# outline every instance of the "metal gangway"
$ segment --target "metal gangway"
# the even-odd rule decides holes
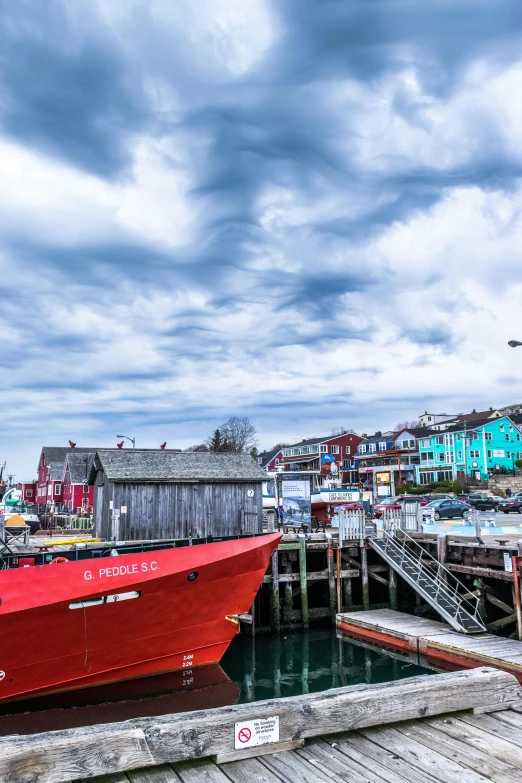
[[[378,524],[370,523],[363,510],[342,510],[339,515],[339,537],[340,545],[349,541],[369,539],[372,548],[379,553],[384,560],[456,630],[468,634],[486,632],[479,614],[479,598],[472,596],[464,598],[469,590],[447,568],[436,560],[411,534],[421,532],[426,521],[426,513],[418,503],[407,503],[401,510],[395,509],[386,510]]]
[[[372,537],[370,541],[372,548],[380,554],[383,559],[457,631],[469,634],[486,632],[486,629],[479,615],[479,598],[474,596],[463,597],[469,594],[468,589],[441,563],[428,552],[410,533],[421,532],[424,519],[422,508],[417,503],[407,504],[402,511],[389,510],[383,514],[382,523],[378,536]]]

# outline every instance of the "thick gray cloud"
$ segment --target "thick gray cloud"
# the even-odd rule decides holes
[[[515,357],[500,347],[515,334],[522,281],[520,249],[522,115],[516,97],[522,85],[522,6],[516,0],[399,2],[393,0],[185,1],[149,0],[52,0],[44,5],[21,0],[4,7],[2,98],[0,105],[2,314],[2,395],[5,431],[21,469],[31,471],[36,451],[43,440],[111,443],[116,430],[131,428],[143,442],[194,443],[231,412],[252,415],[262,435],[260,444],[319,432],[341,422],[360,429],[385,428],[427,406],[454,409],[506,403],[518,376]]]

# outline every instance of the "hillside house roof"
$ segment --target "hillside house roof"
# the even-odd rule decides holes
[[[61,481],[63,477],[64,462],[57,461],[53,461],[48,464],[49,470],[49,479],[52,481]]]
[[[290,445],[284,447],[285,449],[290,448],[295,448],[303,446],[325,443],[325,442],[336,439],[340,437],[346,436],[361,437],[353,433],[345,433],[338,435],[329,435],[325,437],[313,438],[309,438]]]
[[[440,435],[440,432],[424,427],[419,427],[417,428],[405,428],[394,435],[394,440],[397,440],[402,433],[407,433],[412,435],[416,438],[420,438],[429,437],[432,435]]]
[[[96,452],[92,450],[88,452],[82,452],[77,454],[73,452],[67,455],[66,459],[66,463],[69,467],[69,472],[71,484],[82,484],[88,482],[89,474]]]
[[[488,419],[498,418],[500,411],[493,409],[488,410],[479,412],[474,412],[467,414],[462,415],[458,417],[458,421],[463,422],[474,422],[479,420]]]
[[[74,449],[68,446],[66,447],[53,447],[43,446],[41,452],[45,455],[46,463],[49,464],[52,462],[61,462],[63,464],[68,453],[76,452],[77,453],[94,452],[97,450],[93,447],[75,447]]]
[[[108,479],[115,482],[131,482],[142,483],[153,482],[164,483],[205,481],[206,482],[263,482],[267,480],[266,473],[249,454],[214,453],[210,452],[180,452],[165,450],[147,450],[130,449],[126,450],[97,450],[90,476],[91,483],[99,469],[103,470]]]

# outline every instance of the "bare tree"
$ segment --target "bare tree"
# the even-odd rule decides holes
[[[334,436],[339,436],[347,434],[356,434],[354,429],[349,429],[343,426],[336,426],[332,428],[331,435]]]
[[[268,451],[277,451],[287,447],[291,446],[291,444],[286,442],[281,442],[276,444]]]
[[[419,428],[421,426],[419,420],[407,420],[402,422],[397,423],[393,429],[394,432],[398,432],[405,429]]]
[[[247,417],[241,417],[233,416],[223,423],[219,429],[223,438],[227,444],[227,451],[237,453],[249,453],[256,444],[256,429],[252,421]]]
[[[184,450],[187,452],[208,452],[209,450],[207,445],[203,443],[199,444],[193,445]]]

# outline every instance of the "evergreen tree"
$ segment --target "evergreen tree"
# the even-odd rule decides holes
[[[221,433],[220,429],[217,427],[208,441],[208,445],[209,451],[214,452],[220,452],[224,451],[224,440]]]

